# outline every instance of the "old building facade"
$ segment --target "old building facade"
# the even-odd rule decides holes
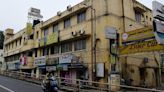
[[[57,15],[45,21],[40,22],[39,24],[35,25],[30,34],[27,34],[26,28],[22,30],[15,34],[13,34],[13,29],[7,29],[5,34],[5,38],[4,49],[5,53],[4,57],[8,65],[8,70],[17,70],[38,75],[36,77],[41,74],[45,74],[49,71],[53,71],[55,75],[62,77],[74,79],[81,79],[81,78],[93,81],[106,82],[108,81],[108,78],[111,71],[111,66],[110,43],[109,39],[106,39],[105,34],[105,30],[111,27],[116,29],[118,34],[120,34],[124,32],[128,32],[133,30],[147,26],[152,25],[152,17],[151,10],[146,7],[138,2],[134,0],[84,0],[84,1],[72,7],[68,6],[66,10],[62,12],[58,12]],[[117,65],[117,71],[121,72],[121,59]],[[71,83],[76,83],[73,81],[64,80]]]

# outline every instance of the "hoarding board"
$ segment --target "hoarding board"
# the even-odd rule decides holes
[[[152,27],[145,27],[147,28],[143,28],[135,30],[129,32],[123,33],[122,33],[121,37],[122,35],[122,43],[124,44],[133,43],[147,39],[150,39],[155,37],[154,34]]]
[[[124,46],[120,47],[120,51],[119,49],[121,55],[127,54],[131,54],[144,52],[155,51],[164,50],[164,46],[163,45],[159,45],[155,39],[152,40],[146,41],[145,41],[133,44],[127,45],[129,46]]]
[[[52,44],[58,42],[58,37],[57,32],[55,32],[47,36],[47,40],[46,45]]]
[[[35,58],[34,63],[35,66],[42,66],[46,65],[46,57],[44,56],[40,57]]]

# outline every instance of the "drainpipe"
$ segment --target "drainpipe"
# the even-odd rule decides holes
[[[108,15],[108,0],[104,0],[105,2],[105,15]]]
[[[124,0],[122,0],[122,12],[123,16],[122,14],[123,22],[123,32],[125,32],[125,15],[124,4]]]

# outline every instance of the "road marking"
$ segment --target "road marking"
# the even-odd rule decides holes
[[[4,86],[0,85],[0,88],[2,88],[10,92],[16,92]]]

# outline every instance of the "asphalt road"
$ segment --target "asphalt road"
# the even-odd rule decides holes
[[[0,92],[43,92],[40,86],[38,85],[23,81],[10,78],[2,76],[0,76]]]

